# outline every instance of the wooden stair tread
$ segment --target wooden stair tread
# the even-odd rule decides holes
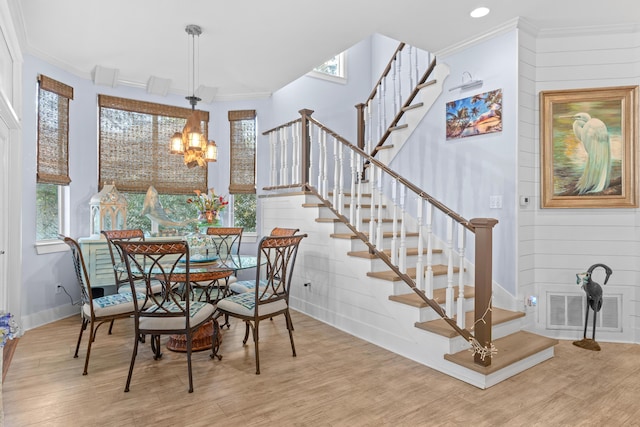
[[[524,331],[520,331],[515,333],[492,341],[498,352],[492,356],[491,365],[485,367],[475,364],[473,360],[474,358],[471,352],[466,350],[453,354],[445,354],[444,359],[485,375],[488,375],[524,359],[554,346],[560,342],[556,339],[550,338]]]
[[[433,85],[438,81],[434,79],[421,84],[417,86],[419,90],[420,89]]]
[[[402,109],[402,111],[407,112],[405,111],[410,111],[410,110],[422,107],[425,104],[422,102],[418,102],[418,103],[407,106]]]
[[[369,198],[373,195],[370,193],[361,193],[360,196],[363,197],[367,197]],[[343,196],[348,197],[352,197],[352,193],[348,192],[344,192],[343,195]],[[329,196],[333,197],[333,191],[329,191],[328,194]]]
[[[349,256],[359,257],[361,258],[374,259],[378,257],[374,254],[370,253],[367,249],[363,251],[351,251],[346,254]],[[407,255],[410,256],[418,255],[418,248],[407,248]],[[382,251],[388,256],[391,256],[391,249],[386,249]],[[432,253],[442,253],[442,249],[432,249]],[[423,249],[423,254],[427,254],[427,249]]]
[[[458,335],[444,319],[437,319],[432,321],[422,322],[416,322],[415,327],[449,338],[453,338]],[[495,307],[492,310],[492,325],[496,325],[520,318],[525,316],[525,313],[506,310]],[[474,322],[474,311],[465,312],[465,325],[468,330]],[[466,287],[465,289],[465,297],[467,296]],[[442,300],[444,302],[444,296]]]
[[[322,223],[332,223],[341,222],[340,219],[336,218],[317,218],[316,217],[315,222]]]
[[[389,300],[401,303],[407,305],[419,308],[423,308],[428,307],[428,304],[414,292],[411,293],[398,295],[393,295],[389,296]],[[446,288],[434,289],[433,299],[442,305],[446,299]],[[475,297],[475,287],[465,285],[465,298],[469,299]],[[457,286],[454,293],[456,301],[458,297]],[[428,322],[420,322],[423,323],[430,323]],[[416,323],[416,327],[419,327]]]
[[[403,129],[408,128],[408,124],[401,124],[403,125],[399,125],[389,128],[389,131],[395,131]],[[384,149],[384,146],[382,146],[378,148],[380,149]]]
[[[330,237],[334,238],[343,239],[355,239],[359,238],[353,233],[349,232],[347,233],[334,233],[330,234]],[[407,237],[412,237],[417,236],[420,234],[416,232],[408,232],[404,235]],[[383,237],[385,238],[389,238],[393,237],[393,233],[391,232],[383,232]],[[368,232],[363,232],[364,236],[368,236]],[[399,235],[396,236],[399,237]]]
[[[403,280],[392,270],[386,270],[384,271],[372,272],[368,272],[366,276],[394,282]],[[447,274],[447,266],[442,264],[437,264],[432,266],[433,275],[435,276]],[[407,269],[407,275],[414,279],[416,278],[416,267],[412,267]],[[458,267],[454,267],[454,273],[458,273],[459,269]],[[428,267],[424,267],[424,271],[426,271]]]

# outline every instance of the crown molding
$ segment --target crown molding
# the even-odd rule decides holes
[[[437,58],[451,55],[459,52],[490,39],[518,28],[518,23],[522,20],[519,18],[514,18],[501,25],[493,28],[486,32],[440,50],[434,53]]]
[[[636,23],[632,24],[618,24],[581,27],[573,27],[553,29],[539,29],[538,38],[559,38],[564,37],[597,36],[612,34],[629,34],[640,33],[640,24]]]

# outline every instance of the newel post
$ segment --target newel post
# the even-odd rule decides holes
[[[357,147],[364,151],[365,145],[365,110],[364,112],[365,104],[361,103],[354,106],[357,110]]]
[[[476,218],[470,220],[470,224],[475,228],[475,299],[474,313],[475,337],[481,346],[490,348],[492,341],[491,331],[492,323],[491,300],[492,294],[492,233],[493,227],[499,222],[495,219],[491,218]],[[484,366],[491,366],[491,354],[486,354],[483,361],[480,354],[474,353],[474,363]]]
[[[301,175],[301,179],[304,186],[309,185],[310,179],[309,175],[310,165],[310,154],[311,146],[310,127],[309,118],[315,110],[303,109],[298,111],[301,115],[301,139],[302,143],[300,167],[302,168]]]

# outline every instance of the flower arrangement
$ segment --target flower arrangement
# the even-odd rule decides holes
[[[199,190],[194,190],[196,197],[187,199],[187,204],[193,204],[198,209],[201,221],[208,223],[213,223],[217,221],[218,215],[221,211],[225,209],[229,202],[225,198],[225,196],[216,195],[214,189],[210,187],[208,193],[203,193]]]
[[[8,313],[2,312],[0,310],[0,348],[4,347],[7,340],[12,339],[18,337],[22,335],[21,329],[20,327],[14,318],[14,316]]]
[[[216,195],[214,190],[212,187],[207,194],[203,193],[199,190],[194,190],[196,197],[187,199],[187,204],[192,204],[200,211],[206,211],[211,210],[219,212],[223,210],[228,204],[228,200],[225,200],[225,196],[220,196]]]

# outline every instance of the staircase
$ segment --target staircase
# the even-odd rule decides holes
[[[553,347],[558,341],[520,330],[525,314],[493,307],[492,312],[492,326],[493,346],[497,349],[488,368],[477,365],[466,341],[459,335],[377,258],[369,253],[364,244],[345,228],[316,197],[304,192],[288,192],[262,198],[261,215],[264,229],[285,225],[301,229],[310,236],[300,248],[290,303],[293,308],[358,337],[480,388],[487,388],[553,357]],[[445,302],[447,274],[446,263],[434,263],[435,288],[433,297],[437,301]],[[465,287],[465,313],[467,326],[473,324],[473,307],[474,287],[470,284]],[[408,234],[407,256],[417,257],[417,238],[414,233]],[[445,249],[434,249],[434,256],[445,257]]]
[[[261,197],[262,230],[281,226],[299,228],[309,236],[300,247],[290,300],[291,307],[363,339],[480,388],[487,388],[553,356],[553,348],[557,341],[522,331],[524,314],[496,307],[492,300],[499,286],[492,281],[492,229],[498,222],[490,218],[465,219],[386,166],[406,141],[442,90],[442,82],[448,74],[447,66],[436,66],[434,59],[421,79],[408,79],[418,83],[405,99],[400,88],[402,79],[393,78],[391,101],[385,98],[389,70],[394,70],[405,47],[401,44],[368,100],[358,106],[358,142],[355,146],[312,117],[312,110],[300,110],[301,118],[265,132],[269,137],[271,166],[270,185],[264,188],[271,194]],[[387,103],[394,117],[389,123],[386,119]],[[475,255],[473,263],[466,257],[467,252]],[[436,78],[428,80],[432,71]]]

